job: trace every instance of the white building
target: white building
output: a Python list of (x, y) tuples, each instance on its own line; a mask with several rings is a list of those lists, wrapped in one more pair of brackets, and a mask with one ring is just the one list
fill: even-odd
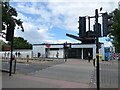
[[(64, 44), (49, 44), (49, 48), (48, 45), (44, 44), (34, 44), (33, 47), (33, 57), (38, 57), (38, 53), (42, 54), (41, 55), (40, 57), (54, 58), (58, 58), (56, 56), (57, 52), (59, 53), (58, 59), (59, 58), (64, 58)], [(71, 45), (71, 49), (68, 49), (67, 54), (68, 58), (76, 58), (83, 59), (87, 59), (88, 55), (89, 51), (90, 52), (92, 59), (96, 58), (96, 44), (84, 44), (76, 43), (72, 43)], [(100, 51), (99, 49), (100, 57), (101, 55), (103, 60), (104, 58), (104, 44), (102, 44), (101, 47)], [(66, 45), (69, 46), (69, 45), (70, 44)]]
[[(32, 51), (31, 49), (27, 50), (29, 49), (25, 50), (26, 49), (21, 50), (23, 49), (18, 50), (14, 50), (13, 52), (14, 56), (17, 51), (17, 53), (20, 52), (21, 59), (22, 58), (26, 58), (28, 54), (30, 58), (33, 58), (38, 57), (38, 53), (39, 53), (42, 55), (39, 57), (43, 58), (47, 58), (45, 57), (50, 58), (57, 58), (56, 53), (57, 55), (57, 51), (59, 53), (58, 58), (64, 58), (64, 52), (65, 54), (64, 50), (65, 52), (64, 48), (64, 44), (48, 44), (50, 45), (42, 44), (34, 44), (33, 47)], [(90, 52), (92, 59), (96, 58), (96, 44), (86, 44), (76, 43), (72, 43), (71, 45), (71, 49), (69, 49), (67, 50), (67, 54), (68, 58), (73, 58), (84, 59), (88, 59), (88, 53)], [(10, 58), (10, 51), (4, 51), (0, 52), (1, 57), (8, 57)], [(102, 44), (100, 50), (99, 49), (100, 57), (101, 55), (103, 60), (104, 58), (104, 44)], [(67, 47), (69, 47), (70, 44), (68, 43)], [(6, 56), (5, 54), (6, 52)], [(8, 55), (9, 52), (9, 56)]]
[[(15, 53), (17, 52), (17, 54), (20, 53), (20, 57), (22, 58), (26, 58), (28, 54), (31, 59), (33, 56), (32, 49), (16, 49), (14, 50), (13, 51), (13, 55), (15, 55), (16, 57)], [(10, 58), (11, 54), (10, 56), (11, 52), (12, 51), (0, 51), (0, 57), (3, 58), (1, 57), (6, 58), (4, 57)], [(17, 56), (18, 57), (18, 54)]]

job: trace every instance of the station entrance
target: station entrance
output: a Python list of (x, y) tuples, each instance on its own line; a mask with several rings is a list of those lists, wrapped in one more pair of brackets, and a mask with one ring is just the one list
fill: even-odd
[(93, 49), (91, 48), (71, 48), (70, 52), (69, 50), (68, 53), (68, 58), (72, 58), (83, 59), (88, 59), (88, 54), (89, 52), (92, 60), (93, 56)]

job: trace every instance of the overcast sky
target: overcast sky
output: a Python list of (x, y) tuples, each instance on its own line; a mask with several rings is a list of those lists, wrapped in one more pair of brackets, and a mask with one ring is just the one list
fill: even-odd
[[(78, 41), (66, 36), (66, 33), (68, 33), (76, 35), (78, 34), (78, 22), (79, 16), (94, 16), (95, 10), (96, 9), (100, 9), (98, 8), (103, 7), (103, 10), (99, 13), (104, 12), (110, 12), (114, 10), (116, 9), (114, 8), (118, 8), (118, 2), (119, 0), (79, 0), (20, 0), (18, 3), (18, 0), (11, 0), (10, 3), (11, 6), (15, 7), (18, 13), (18, 17), (16, 18), (20, 18), (23, 22), (23, 24), (25, 31), (26, 32), (21, 32), (21, 31), (16, 29), (15, 32), (15, 36), (19, 37), (17, 36), (23, 37), (31, 43), (33, 44), (46, 43), (63, 43), (67, 41), (68, 42), (74, 42), (78, 43), (80, 41)], [(110, 42), (106, 42), (104, 37), (100, 41), (105, 43), (105, 46), (109, 46), (111, 45)], [(92, 26), (94, 23), (94, 18), (91, 23), (91, 31), (93, 27)], [(101, 22), (100, 18), (99, 21), (100, 22)]]

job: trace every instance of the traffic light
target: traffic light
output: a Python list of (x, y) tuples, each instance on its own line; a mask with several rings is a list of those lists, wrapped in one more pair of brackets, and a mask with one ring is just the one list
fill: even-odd
[(91, 38), (89, 37), (93, 37), (94, 39), (95, 35), (95, 32), (93, 31), (87, 31), (86, 33), (86, 37)]
[(113, 23), (112, 20), (113, 14), (112, 13), (108, 14), (106, 13), (108, 12), (102, 14), (102, 18), (103, 30), (103, 36), (107, 36), (112, 30), (111, 27)]
[(79, 17), (79, 22), (78, 20), (79, 24), (79, 28), (78, 26), (79, 32), (79, 37), (82, 38), (86, 36), (86, 17)]
[[(101, 24), (99, 22), (98, 24), (98, 36), (101, 37)], [(94, 32), (96, 32), (95, 30), (96, 30), (95, 27), (96, 23), (95, 25), (93, 25)], [(96, 34), (97, 34), (97, 33), (94, 33)]]
[(14, 33), (14, 27), (10, 25), (8, 27), (7, 25), (6, 37), (6, 41), (11, 41), (13, 39)]

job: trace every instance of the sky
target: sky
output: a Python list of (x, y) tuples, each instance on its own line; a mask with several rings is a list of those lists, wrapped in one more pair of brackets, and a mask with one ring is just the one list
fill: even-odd
[[(74, 43), (80, 43), (80, 41), (78, 41), (69, 37), (66, 36), (66, 33), (72, 34), (77, 36), (79, 31), (78, 28), (79, 25), (78, 24), (79, 16), (94, 16), (95, 14), (95, 9), (97, 9), (99, 10), (102, 6), (103, 10), (98, 12), (100, 13), (105, 12), (109, 12), (109, 13), (117, 8), (118, 8), (118, 1), (120, 0), (19, 0), (21, 1), (15, 0), (11, 0), (10, 3), (10, 5), (16, 9), (18, 13), (18, 15), (17, 19), (21, 19), (22, 22), (23, 20), (23, 25), (25, 32), (20, 32), (22, 31), (16, 28), (15, 33), (14, 35), (18, 37), (22, 37), (27, 40), (31, 43), (33, 44), (50, 43), (65, 43), (67, 40), (68, 44), (69, 42)], [(105, 46), (110, 46), (111, 44), (110, 42), (106, 41), (106, 38), (100, 38), (99, 40), (104, 43), (105, 43)], [(91, 30), (93, 29), (94, 19), (92, 19), (91, 22)], [(99, 22), (101, 23), (101, 18), (99, 18)]]

